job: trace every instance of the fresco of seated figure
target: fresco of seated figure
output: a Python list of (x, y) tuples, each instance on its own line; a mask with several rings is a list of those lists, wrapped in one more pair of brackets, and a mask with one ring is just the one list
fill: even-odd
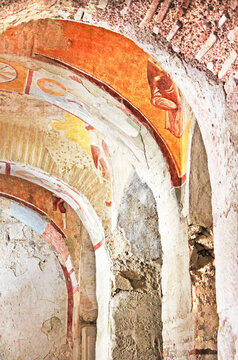
[(179, 92), (177, 88), (167, 73), (163, 70), (159, 64), (155, 62), (152, 58), (149, 58), (147, 65), (147, 76), (151, 91), (151, 103), (156, 107), (167, 111), (166, 114), (165, 128), (169, 130), (173, 135), (177, 137), (181, 137), (183, 132), (183, 126), (181, 113), (180, 96)]

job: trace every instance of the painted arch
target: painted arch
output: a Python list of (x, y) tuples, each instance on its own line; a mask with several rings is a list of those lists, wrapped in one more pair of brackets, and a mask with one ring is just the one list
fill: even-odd
[(89, 234), (91, 240), (94, 248), (96, 250), (102, 245), (104, 238), (104, 231), (95, 211), (84, 195), (79, 193), (61, 180), (56, 179), (48, 174), (41, 171), (21, 165), (4, 161), (0, 161), (0, 174), (3, 174), (15, 176), (24, 179), (41, 186), (48, 190), (52, 192), (57, 196), (67, 202), (72, 208), (77, 213)]
[[(100, 28), (67, 21), (61, 21), (41, 20), (34, 23), (34, 30), (33, 43), (30, 51), (29, 43), (24, 47), (19, 47), (22, 26), (29, 32), (33, 32), (33, 22), (6, 31), (1, 37), (0, 53), (5, 54), (4, 43), (8, 43), (8, 54), (32, 57), (51, 62), (57, 65), (65, 66), (77, 73), (65, 82), (51, 74), (33, 71), (2, 59), (2, 81), (0, 85), (0, 91), (13, 91), (34, 96), (61, 107), (87, 123), (87, 124), (111, 135), (115, 135), (117, 139), (127, 145), (137, 158), (143, 162), (143, 144), (140, 140), (140, 123), (146, 124), (154, 136), (169, 164), (172, 182), (172, 186), (180, 186), (185, 180), (186, 176), (188, 148), (192, 115), (191, 111), (182, 94), (165, 71), (148, 55), (130, 40), (120, 35)], [(113, 95), (117, 102), (114, 106), (115, 119), (108, 117), (105, 105), (96, 95), (96, 102), (85, 89), (85, 79)], [(101, 121), (95, 119), (95, 111), (101, 114)], [(47, 38), (43, 35), (47, 31)], [(107, 126), (102, 120), (107, 121)]]

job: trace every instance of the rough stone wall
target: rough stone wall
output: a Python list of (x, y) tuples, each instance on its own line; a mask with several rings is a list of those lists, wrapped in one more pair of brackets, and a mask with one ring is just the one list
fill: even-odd
[(147, 185), (141, 182), (141, 181), (135, 172), (124, 192), (118, 216), (118, 227), (121, 233), (121, 242), (127, 243), (122, 248), (122, 252), (112, 259), (113, 275), (113, 283), (110, 307), (112, 341), (111, 348), (111, 353), (112, 359), (162, 359), (163, 346), (162, 341), (161, 298), (160, 276), (162, 256), (159, 231), (158, 230), (158, 219), (155, 200), (151, 191)]
[(71, 350), (66, 340), (67, 324), (67, 294), (63, 272), (57, 259), (49, 244), (43, 241), (32, 229), (9, 216), (5, 209), (7, 200), (0, 198), (0, 287), (1, 291), (0, 298), (0, 356), (2, 360), (40, 359), (71, 359)]
[(215, 260), (213, 234), (213, 226), (211, 196), (211, 187), (207, 161), (207, 155), (199, 128), (196, 122), (194, 130), (191, 151), (191, 159), (189, 181), (189, 232), (190, 266), (190, 272), (192, 284), (193, 304), (193, 311), (195, 315), (195, 352), (199, 359), (206, 359), (208, 355), (210, 359), (217, 359), (217, 344), (218, 318), (216, 300), (215, 271)]
[(213, 233), (200, 226), (191, 226), (189, 232), (190, 238), (189, 242), (190, 248), (190, 271), (192, 283), (193, 301), (193, 310), (195, 314), (195, 345), (196, 353), (200, 355), (199, 359), (206, 359), (209, 354), (209, 359), (217, 360), (217, 343), (218, 321), (218, 317), (216, 303), (215, 272)]

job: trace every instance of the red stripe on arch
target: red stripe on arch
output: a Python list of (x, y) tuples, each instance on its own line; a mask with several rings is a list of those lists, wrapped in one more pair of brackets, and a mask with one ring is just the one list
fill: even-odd
[(59, 260), (59, 262), (60, 264), (64, 274), (67, 291), (68, 297), (68, 309), (67, 314), (68, 312), (67, 321), (67, 336), (68, 338), (72, 338), (72, 330), (73, 312), (74, 303), (73, 294), (73, 289), (69, 273), (68, 273), (67, 269), (64, 265), (63, 266)]
[(93, 246), (95, 251), (97, 250), (102, 246), (103, 242), (102, 239), (100, 242)]

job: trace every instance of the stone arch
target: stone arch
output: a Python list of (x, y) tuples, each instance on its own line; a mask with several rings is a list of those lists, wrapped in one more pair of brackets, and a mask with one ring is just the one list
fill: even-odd
[[(76, 279), (70, 255), (65, 244), (64, 239), (65, 235), (53, 221), (46, 216), (47, 215), (34, 206), (14, 196), (1, 192), (0, 197), (9, 201), (3, 204), (4, 206), (4, 211), (6, 211), (10, 217), (14, 218), (19, 222), (31, 228), (35, 234), (39, 235), (44, 241), (50, 244), (57, 260), (62, 270), (62, 276), (64, 277), (66, 297), (66, 328), (64, 336), (66, 341), (65, 346), (56, 343), (58, 347), (54, 351), (65, 351), (65, 356), (70, 354), (73, 346), (75, 347), (74, 341), (75, 335), (74, 333), (77, 328), (77, 324), (73, 324), (73, 313), (75, 304), (79, 290), (79, 286)], [(45, 321), (42, 325), (42, 331), (45, 335), (50, 329), (54, 332), (61, 322), (59, 318), (55, 316)], [(22, 355), (21, 350), (24, 354), (24, 345), (23, 348), (15, 349), (18, 354)], [(39, 266), (41, 271), (43, 271), (42, 264), (39, 257)], [(28, 281), (31, 279), (27, 279), (25, 287), (27, 292)], [(4, 357), (5, 352), (4, 346), (2, 349)], [(49, 328), (49, 323), (51, 323), (51, 328)], [(20, 236), (20, 234), (16, 234), (15, 236)], [(29, 259), (31, 256), (29, 253), (28, 255)], [(23, 331), (23, 339), (24, 337), (24, 329)], [(31, 347), (27, 350), (31, 351)], [(47, 290), (45, 294), (47, 297)], [(27, 299), (26, 300), (26, 304), (28, 304)], [(30, 331), (30, 329), (26, 329), (25, 330)], [(24, 355), (29, 355), (28, 353)], [(43, 253), (42, 256), (44, 258)], [(61, 316), (60, 311), (59, 314)], [(35, 330), (34, 325), (33, 328)]]
[[(42, 236), (43, 239), (50, 242), (56, 247), (65, 266), (63, 266), (64, 273), (68, 273), (67, 277), (69, 277), (73, 283), (71, 295), (70, 287), (67, 287), (69, 294), (69, 323), (68, 327), (69, 341), (72, 336), (72, 312), (74, 311), (73, 334), (74, 354), (74, 358), (77, 359), (80, 351), (78, 334), (80, 305), (79, 302), (79, 285), (76, 279), (71, 259), (64, 242), (65, 236), (58, 226), (52, 220), (46, 221), (44, 219), (40, 230), (44, 229)], [(106, 348), (105, 341), (108, 341), (108, 334), (105, 330), (105, 324), (108, 320), (109, 284), (109, 269), (108, 256), (105, 250), (104, 237), (104, 233), (101, 225), (98, 230), (103, 237), (99, 237), (89, 236), (95, 252), (96, 268), (96, 295), (98, 303), (99, 313), (97, 324), (97, 346), (103, 355)], [(73, 210), (74, 210), (81, 220), (82, 224), (86, 224), (84, 218), (88, 224), (87, 212), (83, 212), (83, 216), (80, 215), (89, 202), (83, 204), (77, 195), (77, 191), (73, 190), (73, 193), (64, 194), (56, 192), (55, 183), (56, 179), (44, 172), (43, 178), (48, 179), (46, 182), (37, 181), (37, 174), (41, 177), (43, 173), (33, 169), (34, 177), (26, 177), (27, 180), (52, 192), (68, 203)], [(3, 161), (1, 168), (3, 174), (19, 177), (13, 172), (14, 165), (19, 169), (24, 169), (31, 172), (32, 169), (28, 167)], [(29, 211), (23, 212), (16, 207), (12, 212), (12, 216), (18, 216), (19, 220), (23, 220), (27, 221), (27, 217), (31, 220)], [(38, 209), (32, 204), (28, 204), (26, 201), (18, 199), (17, 197), (1, 193), (5, 197), (14, 199), (38, 211), (41, 215), (45, 216), (45, 213)], [(94, 341), (93, 339), (95, 334), (93, 333), (90, 340), (93, 348)], [(97, 217), (95, 211), (92, 212), (96, 217), (96, 221), (100, 223), (100, 221)], [(61, 185), (67, 189), (66, 183), (60, 182)], [(23, 173), (18, 179), (24, 179)], [(93, 239), (97, 240), (93, 245)], [(74, 297), (74, 308), (72, 308), (73, 304)], [(35, 226), (29, 223), (29, 226)], [(79, 211), (76, 210), (80, 207)], [(53, 189), (51, 186), (53, 183)], [(87, 232), (87, 224), (86, 229)]]
[(67, 331), (67, 336), (69, 339), (72, 338), (72, 321), (74, 301), (73, 300), (73, 293), (79, 292), (79, 285), (75, 277), (74, 270), (69, 252), (68, 251), (63, 240), (66, 236), (64, 234), (52, 220), (48, 219), (44, 213), (40, 210), (34, 206), (26, 203), (26, 202), (15, 197), (1, 192), (0, 196), (6, 198), (10, 200), (10, 215), (30, 227), (38, 234), (42, 237), (42, 239), (51, 244), (55, 251), (62, 260), (64, 264), (60, 262), (65, 278), (66, 286), (68, 294), (68, 308)]
[[(35, 169), (31, 169), (23, 165), (2, 161), (1, 164), (1, 173), (19, 177), (27, 180), (37, 184), (53, 192), (58, 196), (67, 202), (76, 212), (79, 216), (87, 230), (91, 236), (90, 237), (92, 242), (95, 249), (98, 249), (102, 244), (104, 236), (102, 228), (95, 212), (86, 198), (81, 195), (63, 182), (58, 180), (47, 174)], [(92, 232), (93, 228), (95, 231), (99, 230), (98, 234)], [(89, 222), (93, 221), (93, 223)]]
[[(234, 114), (228, 111), (225, 104), (225, 98), (223, 89), (221, 84), (216, 84), (206, 78), (206, 75), (191, 67), (182, 63), (175, 54), (171, 56), (163, 48), (158, 48), (155, 39), (145, 40), (144, 35), (135, 36), (135, 30), (130, 37), (142, 48), (155, 58), (172, 77), (172, 78), (182, 91), (187, 100), (191, 106), (200, 126), (208, 156), (209, 171), (211, 176), (211, 183), (213, 194), (213, 210), (214, 226), (215, 248), (217, 258), (218, 272), (218, 309), (221, 317), (225, 322), (228, 318), (231, 323), (231, 315), (236, 313), (236, 302), (231, 290), (236, 282), (234, 275), (231, 275), (237, 272), (230, 269), (237, 269), (236, 254), (232, 252), (232, 258), (230, 259), (230, 251), (227, 249), (232, 249), (232, 237), (237, 235), (236, 222), (236, 215), (235, 210), (236, 204), (234, 200), (236, 189), (233, 172), (235, 168), (235, 147), (232, 141), (232, 133), (230, 123)], [(226, 225), (230, 227), (229, 240), (224, 244), (222, 239), (227, 238), (225, 232)], [(222, 183), (225, 181), (227, 185), (226, 191), (222, 192)], [(125, 35), (128, 35), (131, 28), (122, 29)], [(109, 24), (104, 24), (105, 27), (109, 27), (113, 30), (113, 25)], [(224, 257), (227, 271), (224, 271), (223, 262)], [(68, 14), (60, 15), (57, 9), (58, 16), (65, 16), (67, 19)], [(225, 283), (225, 291), (223, 291), (222, 283)], [(222, 169), (217, 175), (217, 168)], [(225, 275), (230, 273), (229, 280)], [(220, 352), (223, 352), (221, 344)]]
[[(2, 181), (1, 185), (1, 189), (0, 196), (10, 200), (10, 216), (11, 216), (31, 227), (37, 234), (41, 235), (42, 239), (47, 242), (50, 243), (55, 252), (63, 271), (65, 277), (65, 281), (68, 294), (67, 329), (67, 341), (73, 352), (73, 358), (77, 359), (81, 351), (87, 351), (87, 345), (82, 343), (87, 335), (87, 331), (89, 331), (91, 351), (91, 357), (94, 353), (95, 341), (95, 325), (91, 324), (87, 325), (87, 321), (81, 320), (82, 309), (86, 310), (84, 302), (85, 300), (80, 296), (84, 296), (84, 292), (79, 285), (85, 275), (85, 265), (80, 264), (80, 271), (75, 272), (74, 265), (78, 267), (74, 252), (72, 252), (72, 247), (68, 252), (69, 239), (66, 239), (66, 235), (54, 221), (48, 217), (48, 215), (33, 204), (37, 201), (37, 197), (31, 199), (31, 204), (15, 196), (18, 195), (17, 184), (12, 183), (15, 195), (8, 195), (5, 191), (12, 193), (12, 187), (9, 185), (4, 186)], [(73, 262), (71, 258), (70, 254), (75, 258)], [(91, 318), (95, 315), (90, 315), (89, 323)], [(87, 268), (87, 273), (88, 275), (89, 268)], [(82, 233), (79, 237), (84, 236)], [(89, 257), (86, 262), (90, 261)], [(83, 241), (84, 247), (85, 245), (85, 241)], [(87, 257), (91, 254), (87, 253)], [(82, 261), (86, 261), (82, 257)], [(20, 190), (19, 195), (22, 195)], [(81, 334), (86, 332), (86, 334)]]
[[(182, 291), (178, 298), (179, 298), (179, 302), (172, 304), (168, 301), (171, 289), (169, 284), (168, 277), (164, 277), (164, 281), (163, 285), (164, 291), (164, 299), (167, 295), (164, 305), (164, 319), (168, 324), (173, 317), (178, 315), (178, 310), (179, 304), (181, 304), (180, 300), (182, 296)], [(186, 261), (182, 266), (178, 266), (183, 269), (176, 279), (177, 287), (183, 283), (185, 284), (180, 288), (184, 290), (187, 295), (188, 293), (186, 304), (183, 309), (183, 315), (188, 323), (189, 319), (187, 318), (189, 311), (188, 312), (190, 299), (189, 292), (189, 280), (186, 273), (185, 268)], [(174, 214), (174, 218), (178, 217), (176, 220), (176, 225), (174, 228), (174, 232), (171, 236), (171, 241), (175, 237), (179, 237), (183, 242), (183, 247), (181, 247), (181, 251), (186, 249), (186, 236), (185, 232), (181, 232), (179, 228), (178, 220), (179, 216), (179, 212), (177, 206), (176, 200), (169, 196), (170, 202), (171, 200), (173, 204), (168, 211), (168, 213), (175, 210)], [(165, 342), (167, 347), (166, 352), (171, 351), (168, 348), (171, 342), (176, 343), (181, 342), (181, 339), (176, 339), (175, 332), (174, 334), (170, 333), (172, 334)], [(159, 190), (158, 185), (157, 179), (154, 183), (153, 189), (157, 196), (157, 199), (159, 199), (161, 194), (161, 185)], [(145, 175), (146, 172), (145, 168), (143, 171), (143, 166), (135, 164), (135, 166), (140, 169), (143, 174), (144, 178), (148, 181), (148, 179), (152, 174), (148, 176)], [(181, 260), (176, 261), (177, 251), (174, 252), (175, 258), (174, 265), (183, 262), (181, 259), (181, 253), (177, 258)], [(164, 239), (163, 243), (166, 248), (166, 239), (169, 235), (164, 232), (163, 240)], [(167, 167), (163, 161), (160, 162), (163, 163), (163, 174), (167, 173)], [(169, 262), (164, 261), (164, 265), (166, 263), (164, 273), (166, 273), (169, 267)], [(169, 182), (166, 182), (166, 188), (170, 190), (170, 176), (169, 178)], [(175, 314), (172, 310), (173, 315), (170, 314), (170, 311), (166, 311), (170, 308), (171, 310), (174, 305)], [(163, 207), (169, 199), (167, 198), (165, 199), (162, 195), (163, 201)], [(170, 251), (167, 247), (167, 261), (170, 257)], [(162, 223), (165, 224), (171, 221), (167, 219)], [(147, 133), (146, 129), (142, 130), (143, 135)], [(192, 346), (189, 338), (188, 342), (188, 346)], [(181, 281), (185, 275), (186, 280), (185, 282)], [(170, 332), (169, 329), (170, 325), (168, 325), (167, 334)], [(180, 351), (187, 351), (190, 349), (183, 349)], [(184, 251), (185, 257), (188, 254)], [(148, 133), (148, 140), (150, 137)], [(60, 87), (61, 91), (63, 89)], [(166, 307), (168, 304), (168, 308)]]

